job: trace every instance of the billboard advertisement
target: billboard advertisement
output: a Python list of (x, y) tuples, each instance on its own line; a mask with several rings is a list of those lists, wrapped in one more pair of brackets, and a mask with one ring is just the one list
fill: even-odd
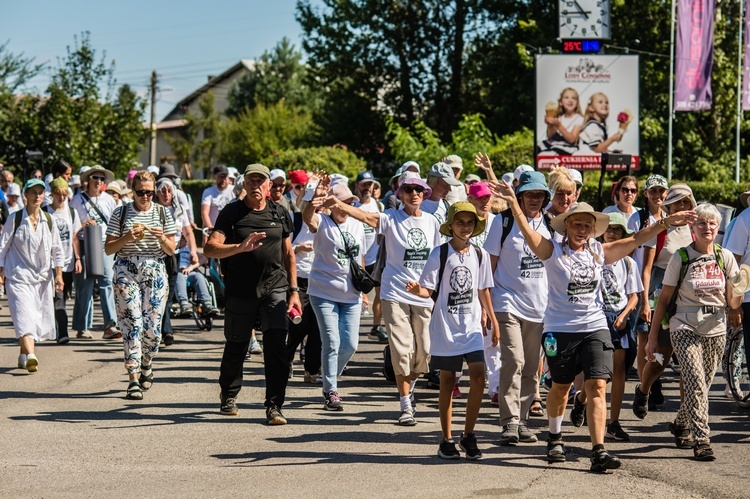
[[(639, 74), (638, 57), (634, 55), (554, 55), (538, 54), (536, 58), (536, 103), (535, 150), (537, 169), (546, 170), (558, 165), (580, 170), (601, 169), (601, 152), (631, 155), (631, 168), (637, 171), (639, 163)], [(627, 165), (612, 165), (606, 169), (626, 169)]]

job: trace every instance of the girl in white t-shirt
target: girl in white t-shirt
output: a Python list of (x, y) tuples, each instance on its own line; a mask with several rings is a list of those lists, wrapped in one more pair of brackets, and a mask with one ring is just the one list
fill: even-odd
[[(551, 151), (558, 154), (571, 155), (578, 151), (579, 134), (584, 122), (583, 114), (581, 108), (579, 94), (575, 89), (568, 87), (562, 91), (556, 108), (548, 109), (544, 121), (547, 126), (547, 137), (540, 142), (540, 150), (545, 151)], [(554, 101), (549, 103), (554, 105)]]
[(504, 182), (494, 185), (497, 194), (509, 203), (515, 220), (527, 241), (530, 250), (544, 263), (548, 281), (548, 304), (544, 319), (544, 332), (543, 343), (553, 382), (547, 398), (547, 409), (550, 427), (547, 445), (547, 458), (549, 462), (562, 462), (566, 460), (561, 429), (569, 388), (578, 371), (577, 360), (581, 356), (585, 380), (584, 385), (589, 398), (587, 417), (592, 446), (591, 470), (599, 472), (620, 467), (620, 460), (606, 452), (603, 445), (606, 423), (606, 385), (612, 371), (612, 346), (600, 292), (603, 266), (621, 259), (670, 224), (696, 218), (693, 211), (671, 215), (662, 220), (662, 224), (650, 226), (631, 237), (603, 245), (592, 239), (604, 233), (609, 223), (609, 218), (586, 203), (579, 203), (567, 212), (552, 219), (552, 228), (565, 236), (562, 243), (551, 240), (531, 228), (519, 205), (511, 186)]
[(460, 442), (468, 460), (479, 460), (483, 456), (477, 445), (474, 430), (483, 395), (485, 370), (483, 336), (486, 332), (484, 316), (492, 323), (492, 345), (497, 346), (499, 339), (499, 328), (491, 303), (490, 290), (493, 286), (492, 272), (488, 254), (482, 249), (470, 243), (470, 239), (484, 231), (486, 220), (478, 216), (475, 207), (469, 202), (455, 202), (449, 209), (446, 222), (440, 226), (440, 233), (453, 239), (432, 250), (425, 265), (419, 283), (410, 280), (406, 286), (406, 290), (416, 296), (426, 299), (432, 297), (435, 303), (429, 327), (431, 364), (434, 369), (440, 370), (439, 411), (443, 437), (438, 450), (438, 456), (444, 459), (460, 459), (460, 454), (451, 436), (452, 408), (452, 395), (457, 371), (462, 371), (464, 359), (468, 365), (471, 383), (467, 404), (464, 430)]

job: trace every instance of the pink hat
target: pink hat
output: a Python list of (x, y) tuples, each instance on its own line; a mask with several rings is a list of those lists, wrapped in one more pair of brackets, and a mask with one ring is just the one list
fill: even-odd
[(492, 193), (488, 186), (487, 182), (476, 182), (470, 185), (468, 194), (476, 198), (480, 198), (488, 195), (492, 195)]
[(128, 173), (128, 179), (133, 179), (136, 174), (139, 171), (137, 170), (130, 170)]
[(407, 185), (416, 185), (422, 187), (424, 190), (424, 200), (430, 197), (432, 190), (426, 182), (419, 177), (419, 175), (411, 171), (402, 173), (399, 179), (399, 186), (394, 194), (398, 200), (399, 196), (403, 187)]

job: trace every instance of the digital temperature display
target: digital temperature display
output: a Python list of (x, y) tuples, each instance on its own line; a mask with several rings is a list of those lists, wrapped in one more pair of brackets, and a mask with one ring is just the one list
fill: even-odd
[(602, 42), (599, 40), (565, 40), (562, 42), (563, 46), (563, 53), (582, 54), (592, 54), (599, 53), (602, 47)]

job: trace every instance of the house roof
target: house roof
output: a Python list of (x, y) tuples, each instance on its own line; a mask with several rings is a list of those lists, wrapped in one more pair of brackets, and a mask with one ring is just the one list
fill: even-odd
[(219, 75), (211, 78), (208, 82), (178, 102), (175, 106), (165, 117), (163, 121), (168, 121), (182, 119), (185, 113), (184, 109), (191, 104), (202, 95), (214, 87), (232, 76), (239, 71), (246, 70), (253, 70), (256, 61), (248, 59), (243, 59)]

